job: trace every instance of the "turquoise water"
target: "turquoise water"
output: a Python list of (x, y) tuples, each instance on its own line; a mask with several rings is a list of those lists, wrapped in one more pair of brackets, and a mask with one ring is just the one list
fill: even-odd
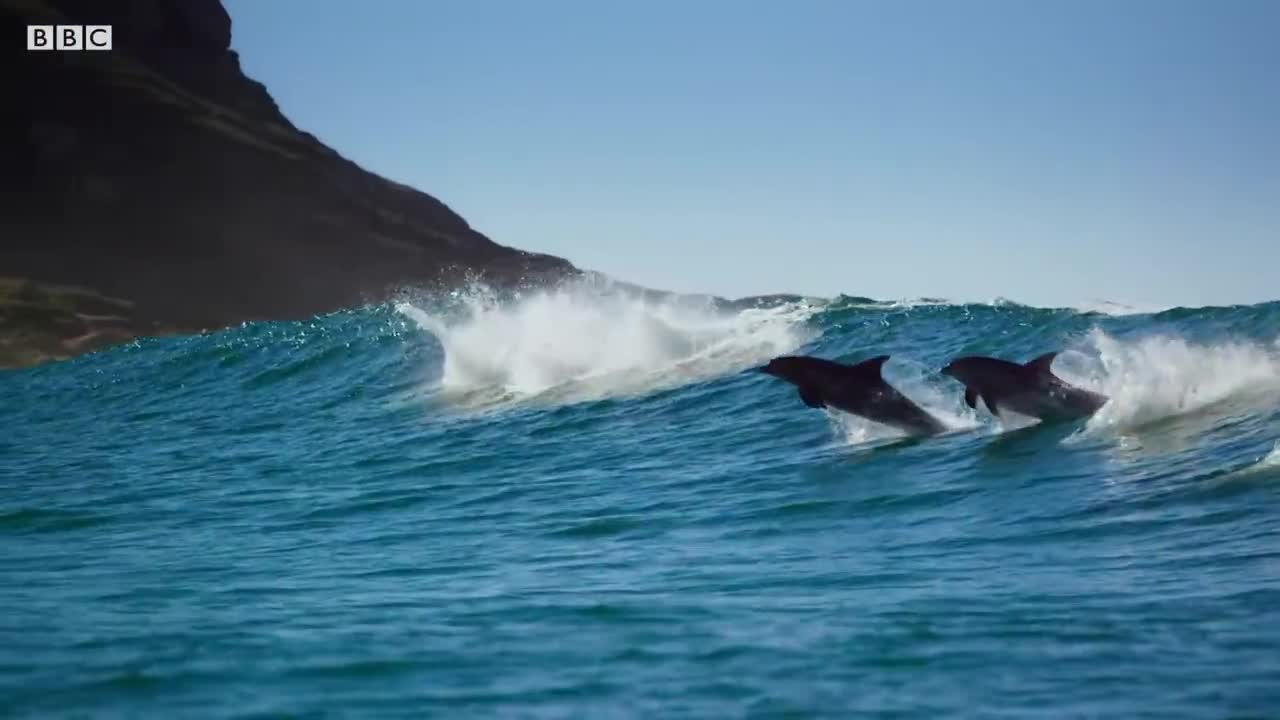
[[(742, 308), (645, 303), (604, 289), (579, 287), (500, 303), (478, 294), (347, 311), (303, 322), (257, 323), (201, 336), (155, 339), (32, 370), (0, 372), (0, 716), (19, 717), (992, 717), (1276, 717), (1280, 695), (1280, 304), (1122, 315), (995, 305), (797, 301)], [(851, 361), (888, 352), (887, 378), (955, 429), (934, 440), (903, 440), (882, 427), (804, 407), (791, 386), (747, 369), (794, 350)], [(959, 386), (935, 371), (956, 354), (989, 353), (1022, 360), (1063, 347), (1055, 372), (1114, 399), (1089, 423), (1044, 428), (967, 409)]]

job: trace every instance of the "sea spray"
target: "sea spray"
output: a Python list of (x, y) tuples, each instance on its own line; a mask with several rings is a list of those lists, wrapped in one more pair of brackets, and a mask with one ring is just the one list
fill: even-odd
[(1065, 380), (1107, 395), (1111, 399), (1090, 421), (1089, 430), (1133, 428), (1175, 416), (1197, 412), (1227, 400), (1274, 397), (1280, 390), (1280, 355), (1267, 344), (1244, 340), (1224, 340), (1212, 343), (1195, 343), (1177, 335), (1163, 334), (1132, 338), (1119, 338), (1096, 328), (1088, 333), (1082, 346), (1061, 355), (1053, 371)]
[(405, 301), (396, 308), (441, 342), (445, 354), (439, 388), (451, 397), (481, 398), (480, 403), (538, 397), (564, 403), (647, 392), (736, 372), (797, 348), (813, 335), (803, 323), (818, 308), (806, 302), (788, 303), (765, 309), (722, 310), (709, 303), (648, 299), (623, 290), (591, 285), (570, 285), (499, 302), (481, 288), (466, 296), (456, 318), (434, 314)]

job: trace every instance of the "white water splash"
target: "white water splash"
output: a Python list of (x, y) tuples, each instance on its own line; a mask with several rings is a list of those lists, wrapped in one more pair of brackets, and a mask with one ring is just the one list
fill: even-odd
[(851, 446), (878, 445), (908, 437), (908, 433), (893, 427), (870, 421), (861, 417), (825, 407), (824, 411), (831, 425), (832, 431), (844, 444)]
[(1093, 313), (1114, 316), (1126, 316), (1131, 315), (1154, 314), (1171, 309), (1174, 306), (1137, 303), (1125, 303), (1101, 299), (1092, 299), (1069, 308), (1082, 313)]
[(811, 336), (803, 322), (820, 307), (804, 302), (736, 312), (719, 311), (707, 303), (647, 300), (634, 293), (584, 284), (533, 293), (509, 304), (498, 303), (481, 287), (467, 295), (463, 317), (450, 321), (404, 302), (396, 308), (442, 342), (445, 356), (440, 388), (448, 395), (481, 404), (535, 397), (555, 402), (572, 402), (648, 392), (735, 372), (796, 349)]
[(1280, 467), (1280, 441), (1278, 441), (1270, 453), (1260, 460), (1255, 467), (1262, 469), (1267, 469), (1276, 467)]
[(1193, 413), (1228, 400), (1264, 399), (1280, 392), (1280, 355), (1267, 345), (1244, 341), (1198, 344), (1177, 336), (1151, 336), (1133, 340), (1121, 340), (1096, 329), (1086, 338), (1085, 346), (1079, 351), (1064, 353), (1055, 364), (1054, 372), (1067, 381), (1105, 394), (1111, 399), (1089, 422), (1087, 429), (1092, 431), (1133, 428), (1168, 418)]
[(1036, 417), (1024, 415), (1001, 407), (994, 415), (998, 422), (996, 430), (997, 433), (1010, 432), (1027, 428), (1043, 423), (1040, 419)]

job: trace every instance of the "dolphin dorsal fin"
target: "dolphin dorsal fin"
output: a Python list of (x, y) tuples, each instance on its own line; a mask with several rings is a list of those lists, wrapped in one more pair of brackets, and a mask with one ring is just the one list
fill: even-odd
[(851, 370), (861, 373), (865, 373), (878, 378), (882, 378), (882, 366), (891, 357), (888, 355), (881, 355), (858, 363), (850, 367)]
[(1058, 351), (1052, 351), (1039, 356), (1028, 362), (1024, 366), (1041, 374), (1052, 375), (1051, 368), (1052, 363), (1059, 353)]

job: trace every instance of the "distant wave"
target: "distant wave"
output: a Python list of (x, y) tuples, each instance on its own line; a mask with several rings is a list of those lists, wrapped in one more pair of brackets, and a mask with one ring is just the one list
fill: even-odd
[(1176, 306), (1166, 305), (1144, 304), (1137, 305), (1098, 299), (1085, 302), (1070, 308), (1083, 313), (1091, 313), (1118, 316), (1155, 314), (1169, 310)]
[(1063, 305), (1027, 303), (999, 295), (988, 301), (970, 301), (931, 297), (880, 299), (842, 294), (831, 298), (785, 295), (749, 297), (731, 301), (736, 304), (743, 305), (771, 298), (805, 299), (811, 302), (820, 302), (842, 307), (906, 308), (933, 306), (973, 307), (977, 306), (1000, 307), (1019, 307), (1046, 310), (1066, 310), (1084, 314), (1092, 314), (1112, 316), (1151, 315), (1177, 310), (1196, 310), (1230, 306), (1183, 306), (1166, 304), (1121, 302), (1103, 299), (1092, 299), (1075, 304)]

